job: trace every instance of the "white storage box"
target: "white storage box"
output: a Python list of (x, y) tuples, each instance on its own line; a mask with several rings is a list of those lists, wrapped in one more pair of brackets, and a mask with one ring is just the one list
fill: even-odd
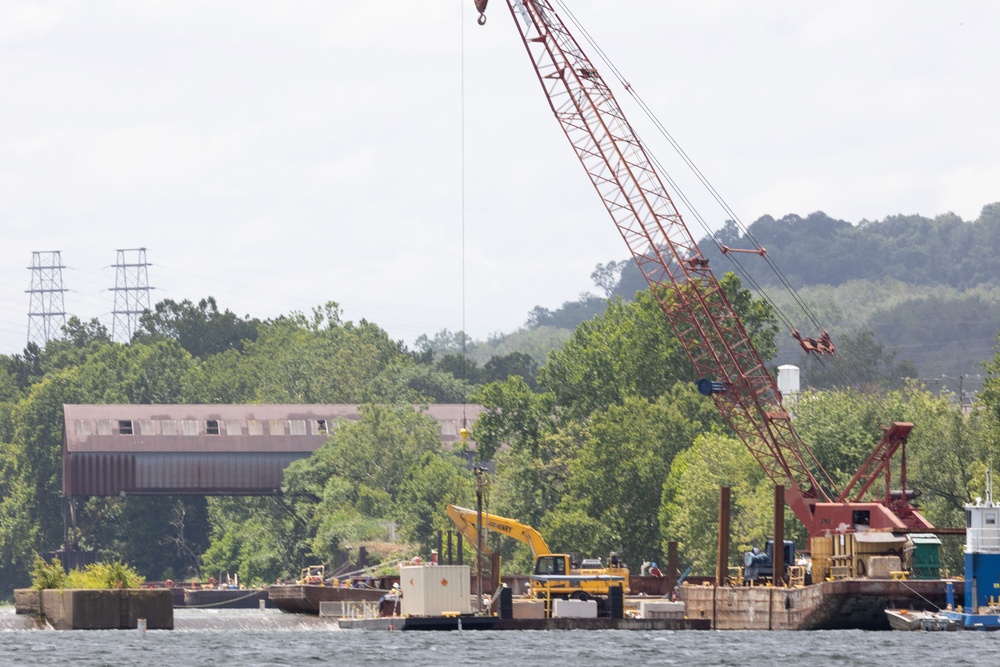
[(440, 616), (446, 613), (471, 613), (470, 594), (470, 569), (467, 565), (427, 565), (401, 567), (400, 580), (402, 595), (400, 611), (403, 616)]
[(552, 601), (553, 607), (552, 618), (597, 618), (598, 605), (596, 600), (588, 600), (586, 601), (557, 599)]
[(683, 601), (669, 601), (662, 600), (658, 601), (641, 601), (639, 607), (641, 619), (683, 619), (685, 609)]

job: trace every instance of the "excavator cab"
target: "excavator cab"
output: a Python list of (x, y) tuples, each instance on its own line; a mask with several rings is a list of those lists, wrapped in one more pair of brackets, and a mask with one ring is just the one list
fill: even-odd
[(566, 565), (566, 559), (565, 555), (544, 555), (538, 557), (535, 564), (534, 574), (539, 575), (563, 575), (567, 574)]

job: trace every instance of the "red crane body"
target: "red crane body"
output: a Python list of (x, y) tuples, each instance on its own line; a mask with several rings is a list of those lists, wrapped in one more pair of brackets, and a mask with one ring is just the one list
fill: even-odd
[[(838, 494), (831, 479), (795, 431), (776, 384), (672, 200), (650, 158), (601, 75), (547, 0), (507, 0), (507, 4), (552, 110), (695, 369), (702, 392), (711, 396), (720, 412), (773, 481), (786, 487), (786, 502), (811, 535), (852, 529), (859, 521), (875, 529), (931, 529), (930, 524), (903, 500), (891, 500), (888, 488), (891, 456), (904, 445), (912, 424), (894, 423), (844, 493)], [(871, 502), (861, 502), (877, 475), (886, 474), (886, 498)], [(474, 0), (483, 24), (487, 0)], [(826, 490), (811, 471), (820, 471)]]

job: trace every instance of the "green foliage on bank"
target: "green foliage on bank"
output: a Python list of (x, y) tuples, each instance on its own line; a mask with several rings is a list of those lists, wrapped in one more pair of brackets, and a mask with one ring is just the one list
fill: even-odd
[(33, 565), (31, 587), (36, 590), (55, 589), (119, 589), (140, 588), (146, 579), (136, 571), (134, 567), (118, 561), (92, 563), (80, 569), (73, 569), (66, 573), (59, 558), (53, 558), (50, 563), (36, 555)]
[[(485, 500), (488, 510), (539, 527), (553, 549), (594, 557), (615, 550), (631, 564), (664, 559), (667, 541), (680, 541), (682, 561), (701, 573), (714, 572), (718, 485), (733, 487), (733, 559), (743, 547), (761, 546), (770, 532), (772, 483), (743, 443), (735, 439), (711, 400), (696, 393), (692, 365), (651, 292), (641, 291), (631, 300), (613, 299), (561, 339), (546, 325), (520, 333), (528, 347), (518, 350), (493, 340), (471, 346), (464, 334), (438, 333), (409, 350), (372, 322), (344, 322), (336, 303), (264, 322), (235, 316), (209, 300), (160, 303), (129, 346), (112, 342), (99, 322), (69, 321), (63, 338), (0, 360), (0, 598), (33, 579), (60, 585), (56, 570), (39, 568), (34, 554), (54, 550), (63, 543), (64, 517), (61, 489), (62, 405), (68, 403), (358, 403), (364, 419), (337, 425), (324, 447), (287, 468), (280, 497), (128, 497), (77, 499), (68, 514), (68, 546), (100, 552), (105, 563), (126, 563), (150, 579), (188, 580), (230, 574), (249, 584), (296, 577), (303, 566), (322, 561), (334, 572), (354, 569), (363, 547), (370, 563), (429, 555), (437, 531), (452, 528), (443, 509), (450, 503), (473, 505), (474, 485), (465, 454), (441, 449), (436, 424), (414, 406), (436, 402), (478, 402), (486, 411), (473, 427), (477, 461), (494, 466)], [(878, 441), (882, 425), (901, 420), (916, 424), (908, 446), (909, 486), (922, 490), (921, 509), (935, 525), (961, 526), (961, 504), (982, 491), (985, 469), (996, 464), (1000, 395), (1000, 357), (985, 355), (985, 389), (977, 409), (961, 411), (954, 395), (909, 379), (905, 364), (874, 335), (859, 334), (839, 349), (845, 363), (860, 357), (877, 371), (850, 384), (828, 381), (826, 390), (805, 393), (794, 407), (796, 428), (837, 485), (843, 486)], [(725, 275), (722, 286), (763, 358), (771, 359), (780, 345), (773, 304), (754, 297), (733, 275)], [(507, 571), (526, 571), (530, 560), (526, 546), (497, 541)], [(804, 546), (801, 526), (789, 518), (788, 535)], [(460, 355), (463, 346), (486, 356)]]

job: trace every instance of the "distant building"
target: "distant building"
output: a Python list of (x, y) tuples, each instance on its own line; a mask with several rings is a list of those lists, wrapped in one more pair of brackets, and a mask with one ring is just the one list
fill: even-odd
[[(64, 405), (63, 495), (67, 497), (133, 495), (279, 495), (284, 469), (293, 461), (308, 457), (321, 446), (342, 420), (359, 420), (358, 405), (342, 404), (303, 405), (246, 404), (240, 405)], [(438, 404), (425, 407), (424, 411), (438, 421), (441, 444), (449, 450), (459, 441), (464, 418), (470, 428), (483, 410), (480, 405)], [(469, 449), (474, 452), (476, 443), (469, 441)]]

